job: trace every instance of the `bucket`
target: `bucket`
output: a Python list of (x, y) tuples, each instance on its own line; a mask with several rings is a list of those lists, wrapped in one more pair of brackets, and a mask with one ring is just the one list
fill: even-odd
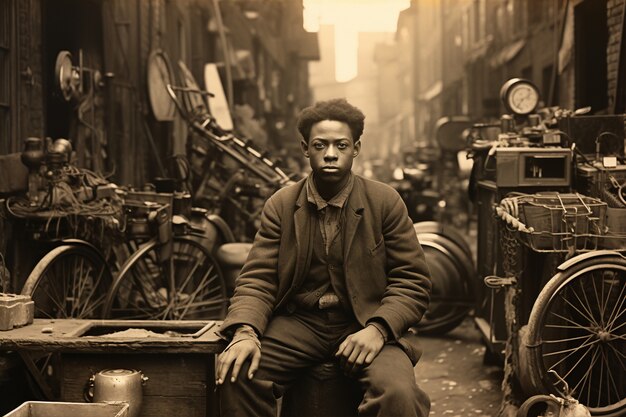
[(89, 389), (86, 395), (86, 399), (96, 402), (125, 402), (129, 404), (128, 417), (137, 417), (141, 409), (143, 397), (143, 386), (148, 379), (140, 371), (125, 369), (106, 369), (98, 372), (89, 379)]

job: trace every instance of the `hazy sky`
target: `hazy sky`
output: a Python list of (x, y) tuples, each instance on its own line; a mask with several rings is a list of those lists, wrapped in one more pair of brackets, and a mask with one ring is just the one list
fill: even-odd
[(348, 81), (356, 75), (356, 62), (358, 42), (357, 37), (357, 32), (395, 32), (398, 15), (399, 11), (409, 7), (410, 0), (304, 0), (304, 28), (309, 31), (317, 31), (320, 24), (335, 25), (336, 62), (337, 68), (336, 76), (338, 81)]

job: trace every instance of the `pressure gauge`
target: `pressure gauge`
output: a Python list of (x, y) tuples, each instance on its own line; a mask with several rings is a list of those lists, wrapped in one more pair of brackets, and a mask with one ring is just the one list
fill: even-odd
[(538, 89), (533, 83), (528, 80), (519, 78), (513, 78), (506, 82), (502, 87), (500, 91), (500, 96), (507, 111), (519, 115), (527, 115), (536, 110), (539, 102), (539, 93)]
[(62, 94), (63, 98), (68, 102), (76, 92), (78, 81), (78, 70), (73, 66), (71, 53), (68, 51), (60, 51), (57, 56), (55, 64), (55, 84)]

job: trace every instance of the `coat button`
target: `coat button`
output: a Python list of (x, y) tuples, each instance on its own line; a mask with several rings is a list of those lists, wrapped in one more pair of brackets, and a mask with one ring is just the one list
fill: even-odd
[(329, 265), (329, 269), (332, 270), (334, 269), (334, 267), (331, 263), (331, 265)]

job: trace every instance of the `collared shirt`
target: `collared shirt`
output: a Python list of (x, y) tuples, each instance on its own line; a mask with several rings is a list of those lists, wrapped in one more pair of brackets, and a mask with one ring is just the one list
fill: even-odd
[(344, 188), (328, 201), (321, 197), (317, 189), (313, 178), (313, 174), (309, 175), (306, 186), (307, 188), (307, 198), (310, 203), (316, 206), (317, 210), (320, 229), (324, 243), (325, 251), (327, 255), (330, 247), (333, 241), (339, 234), (341, 227), (341, 216), (342, 210), (353, 188), (354, 182), (354, 177), (351, 172), (349, 178)]

